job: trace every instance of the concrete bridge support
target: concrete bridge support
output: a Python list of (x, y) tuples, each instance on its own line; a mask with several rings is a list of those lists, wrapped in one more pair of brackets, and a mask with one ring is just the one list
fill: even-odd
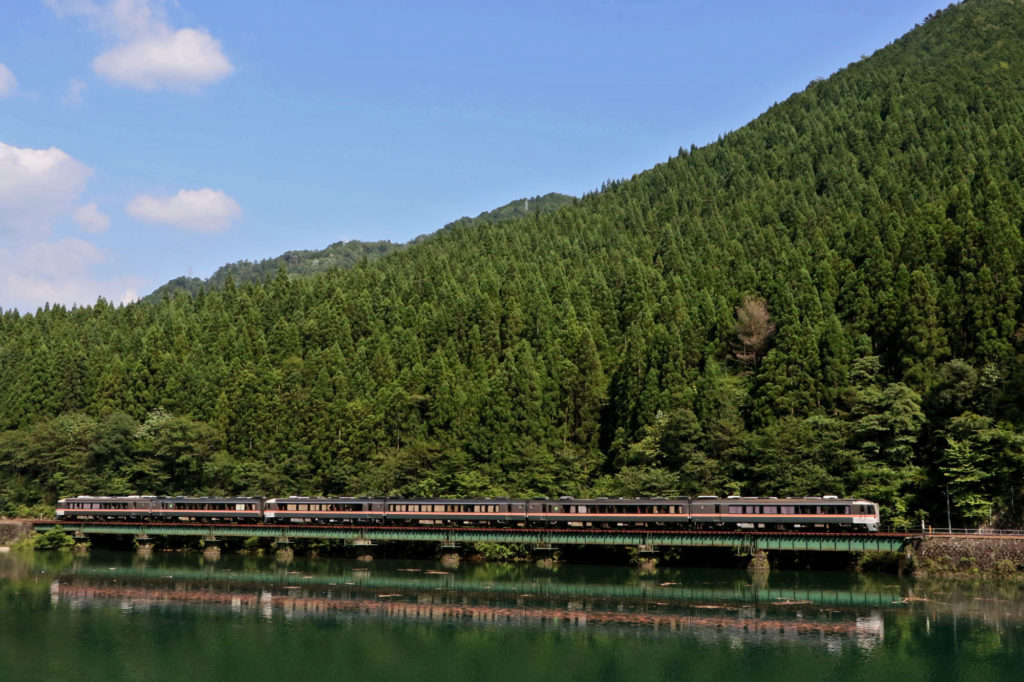
[(747, 569), (751, 574), (760, 574), (767, 575), (770, 571), (770, 565), (767, 551), (760, 549), (753, 549)]
[(544, 542), (534, 544), (531, 548), (531, 555), (536, 565), (543, 568), (553, 568), (555, 562), (554, 557), (557, 547), (549, 543)]
[(220, 559), (222, 548), (222, 542), (215, 536), (210, 535), (204, 537), (202, 541), (203, 545), (203, 560), (216, 561)]
[(281, 536), (275, 539), (275, 557), (279, 562), (288, 563), (294, 558), (294, 549), (291, 540), (285, 536)]
[(149, 558), (153, 555), (154, 542), (153, 538), (143, 533), (135, 536), (134, 543), (137, 555), (142, 558)]
[(460, 564), (461, 560), (461, 556), (458, 544), (450, 540), (446, 540), (441, 543), (440, 550), (441, 548), (440, 562), (443, 567), (449, 569), (457, 568)]
[(91, 542), (86, 534), (79, 530), (78, 530), (73, 534), (74, 542), (73, 551), (75, 554), (82, 555), (87, 554), (91, 546)]
[(652, 575), (656, 572), (658, 563), (658, 556), (657, 551), (654, 545), (638, 545), (634, 560), (637, 565), (640, 575)]
[(371, 540), (364, 538), (354, 538), (351, 542), (356, 554), (356, 560), (361, 562), (368, 563), (372, 562), (374, 559), (374, 545)]

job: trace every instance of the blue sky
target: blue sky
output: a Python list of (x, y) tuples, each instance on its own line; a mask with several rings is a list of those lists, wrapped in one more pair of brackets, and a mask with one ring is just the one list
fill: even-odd
[(578, 195), (650, 167), (692, 144), (703, 145), (749, 121), (777, 101), (886, 45), (947, 3), (921, 0), (709, 1), (416, 2), (303, 0), (20, 0), (0, 3), (0, 308), (31, 312), (47, 301), (70, 305), (133, 300), (178, 275), (209, 276), (220, 265), (353, 239), (406, 241), (462, 216), (472, 216), (516, 199), (554, 191)]

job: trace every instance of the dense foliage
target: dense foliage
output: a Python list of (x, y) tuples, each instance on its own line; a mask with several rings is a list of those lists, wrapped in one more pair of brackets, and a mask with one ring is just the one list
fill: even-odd
[(978, 0), (948, 9), (886, 48), (793, 96), (738, 131), (550, 213), (483, 226), (458, 224), (377, 261), (301, 279), (280, 275), (263, 284), (235, 284), (150, 305), (50, 308), (29, 316), (7, 311), (0, 319), (0, 495), (7, 510), (67, 493), (210, 493), (466, 495), (817, 494), (858, 495), (879, 501), (894, 522), (945, 525), (948, 505), (953, 524), (1019, 523), (1024, 464), (1024, 310), (1021, 305), (1024, 262), (1024, 5), (1018, 0)]
[[(361, 262), (372, 262), (406, 246), (387, 241), (367, 242), (354, 240), (334, 243), (323, 249), (289, 251), (279, 256), (262, 260), (258, 262), (240, 261), (222, 266), (207, 280), (184, 276), (173, 279), (146, 296), (143, 300), (154, 303), (174, 296), (180, 291), (193, 296), (207, 288), (222, 289), (230, 278), (234, 284), (261, 283), (274, 277), (281, 269), (293, 277), (308, 276), (339, 268), (349, 268)], [(550, 212), (575, 201), (574, 197), (556, 193), (550, 193), (541, 197), (519, 199), (491, 211), (481, 213), (474, 218), (464, 217), (444, 227), (467, 226), (493, 223), (513, 218)], [(417, 243), (428, 239), (431, 235), (422, 235), (412, 242)]]
[(261, 283), (275, 276), (278, 271), (283, 269), (293, 276), (311, 275), (333, 269), (350, 267), (361, 261), (374, 261), (402, 247), (401, 245), (386, 241), (368, 242), (354, 240), (347, 242), (337, 242), (321, 250), (305, 250), (289, 251), (279, 256), (255, 262), (242, 260), (222, 266), (209, 278), (205, 280), (195, 277), (182, 276), (171, 280), (144, 297), (144, 301), (155, 303), (174, 296), (180, 291), (194, 296), (205, 288), (222, 288), (229, 278), (236, 284)]

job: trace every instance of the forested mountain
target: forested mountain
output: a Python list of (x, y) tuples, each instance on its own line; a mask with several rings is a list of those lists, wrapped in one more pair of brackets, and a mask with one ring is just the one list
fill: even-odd
[(155, 290), (142, 300), (153, 303), (172, 297), (180, 291), (194, 296), (207, 287), (222, 288), (230, 277), (235, 284), (262, 283), (273, 277), (282, 269), (293, 276), (303, 276), (327, 271), (331, 269), (351, 267), (362, 260), (373, 261), (403, 247), (388, 241), (365, 242), (353, 240), (348, 242), (337, 242), (321, 250), (305, 250), (289, 251), (279, 256), (262, 260), (258, 262), (239, 261), (222, 266), (207, 280), (184, 276), (173, 279)]
[[(207, 287), (222, 288), (230, 277), (236, 284), (261, 283), (271, 279), (282, 269), (291, 276), (307, 276), (339, 268), (348, 268), (362, 261), (372, 262), (405, 246), (387, 241), (366, 242), (354, 240), (337, 242), (321, 250), (305, 250), (289, 251), (279, 256), (255, 262), (240, 261), (222, 266), (207, 280), (184, 276), (173, 279), (142, 299), (148, 302), (158, 302), (182, 292), (194, 296)], [(575, 198), (567, 195), (550, 193), (541, 197), (519, 199), (491, 211), (482, 213), (474, 218), (464, 217), (446, 225), (442, 230), (457, 225), (464, 227), (550, 212), (573, 202)], [(427, 234), (412, 241), (419, 242), (432, 236)]]
[(464, 227), (501, 222), (502, 221), (548, 213), (576, 202), (576, 197), (552, 192), (542, 196), (518, 199), (494, 210), (481, 213), (474, 218), (464, 217), (446, 225), (444, 229), (448, 229), (455, 226)]
[(612, 183), (556, 212), (484, 225), (457, 226), (373, 262), (302, 278), (276, 277), (264, 284), (234, 284), (154, 305), (96, 306), (0, 316), (0, 496), (7, 512), (67, 493), (304, 493), (441, 495), (838, 494), (877, 499), (892, 522), (945, 524), (947, 492), (953, 524), (1019, 523), (1024, 464), (1024, 309), (1024, 4), (1019, 0), (975, 0), (943, 11), (891, 45), (772, 107), (750, 124), (701, 149), (692, 148), (627, 181)]

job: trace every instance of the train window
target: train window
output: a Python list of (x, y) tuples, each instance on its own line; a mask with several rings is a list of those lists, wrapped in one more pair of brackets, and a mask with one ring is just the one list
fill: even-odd
[(777, 506), (773, 505), (764, 505), (763, 508), (763, 514), (777, 514), (778, 510)]
[(795, 506), (782, 505), (781, 508), (781, 514), (795, 514)]
[(759, 512), (757, 512), (757, 508), (758, 507), (749, 505), (745, 507), (745, 513), (748, 514), (755, 514)]
[(743, 507), (739, 505), (730, 505), (728, 508), (728, 514), (741, 514), (743, 511)]

